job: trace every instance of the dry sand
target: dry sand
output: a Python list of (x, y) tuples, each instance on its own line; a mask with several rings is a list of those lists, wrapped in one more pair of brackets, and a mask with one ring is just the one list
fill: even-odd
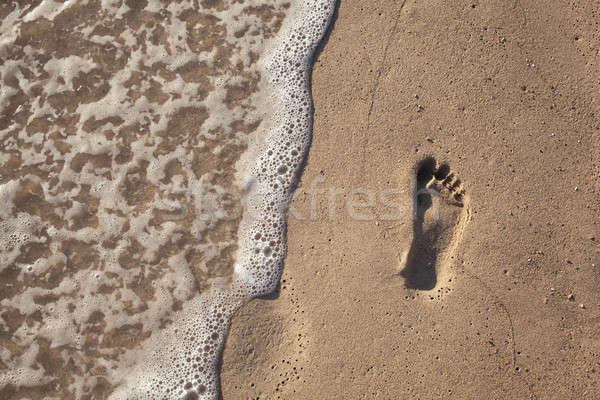
[[(225, 399), (372, 399), (430, 398), (537, 399), (600, 398), (600, 209), (599, 33), (597, 3), (588, 0), (574, 4), (558, 1), (459, 2), (411, 1), (341, 2), (334, 26), (312, 74), (315, 109), (314, 143), (292, 207), (305, 218), (290, 216), (287, 259), (280, 292), (269, 299), (255, 300), (243, 308), (234, 319), (223, 360), (222, 387)], [(414, 205), (415, 165), (429, 155), (453, 173), (440, 193), (439, 206)], [(348, 213), (347, 202), (358, 188), (377, 194), (375, 206), (360, 209), (363, 221)], [(379, 197), (387, 188), (402, 191), (397, 199), (404, 211), (401, 218), (387, 219), (391, 211)], [(330, 213), (329, 200), (332, 188), (338, 191)], [(315, 196), (315, 186), (326, 191)], [(458, 202), (452, 196), (463, 190)], [(311, 201), (316, 212), (310, 219)]]

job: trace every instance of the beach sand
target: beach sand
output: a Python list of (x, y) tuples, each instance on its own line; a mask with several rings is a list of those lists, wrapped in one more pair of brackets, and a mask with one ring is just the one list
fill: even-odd
[[(600, 397), (600, 136), (599, 105), (600, 19), (591, 0), (572, 4), (559, 2), (404, 1), (341, 2), (333, 27), (313, 70), (315, 117), (313, 142), (289, 220), (288, 253), (280, 291), (267, 299), (256, 299), (237, 312), (227, 341), (222, 368), (222, 387), (224, 399), (387, 399), (414, 398), (555, 399)], [(429, 198), (414, 195), (432, 185)]]

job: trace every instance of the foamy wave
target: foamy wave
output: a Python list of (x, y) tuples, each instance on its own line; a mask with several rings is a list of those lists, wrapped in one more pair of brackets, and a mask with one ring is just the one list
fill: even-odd
[(90, 394), (98, 398), (214, 398), (218, 392), (218, 362), (231, 316), (242, 303), (277, 287), (285, 255), (286, 213), (302, 163), (310, 144), (312, 121), (310, 72), (313, 54), (332, 16), (333, 0), (287, 3), (283, 0), (214, 2), (189, 0), (133, 2), (84, 0), (61, 2), (45, 0), (36, 6), (0, 5), (1, 108), (0, 131), (0, 254), (1, 294), (0, 329), (11, 338), (11, 347), (0, 350), (0, 360), (9, 370), (0, 372), (0, 390), (16, 397), (24, 387), (60, 398), (78, 398)]

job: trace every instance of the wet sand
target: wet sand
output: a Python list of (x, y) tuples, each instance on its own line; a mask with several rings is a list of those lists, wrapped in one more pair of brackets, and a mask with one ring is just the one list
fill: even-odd
[[(280, 291), (268, 299), (254, 300), (237, 313), (227, 342), (222, 369), (222, 390), (225, 399), (302, 399), (495, 398), (536, 399), (593, 398), (600, 397), (600, 218), (600, 125), (598, 114), (600, 36), (591, 0), (574, 6), (558, 2), (517, 1), (504, 3), (417, 1), (399, 2), (341, 2), (335, 24), (313, 71), (315, 121), (313, 142), (289, 220), (288, 254)], [(426, 190), (430, 197), (416, 196), (415, 191)], [(418, 163), (430, 156), (428, 167)], [(398, 213), (390, 203), (401, 205)]]

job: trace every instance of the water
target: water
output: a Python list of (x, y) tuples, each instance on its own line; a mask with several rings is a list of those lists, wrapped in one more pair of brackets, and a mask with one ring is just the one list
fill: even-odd
[(310, 93), (310, 68), (315, 47), (323, 36), (333, 10), (333, 1), (136, 1), (86, 0), (60, 2), (44, 0), (28, 4), (14, 3), (0, 5), (0, 109), (0, 199), (0, 398), (83, 399), (87, 398), (138, 399), (216, 398), (219, 391), (218, 362), (232, 313), (251, 298), (271, 292), (278, 283), (285, 254), (286, 212), (312, 135), (312, 103)]

